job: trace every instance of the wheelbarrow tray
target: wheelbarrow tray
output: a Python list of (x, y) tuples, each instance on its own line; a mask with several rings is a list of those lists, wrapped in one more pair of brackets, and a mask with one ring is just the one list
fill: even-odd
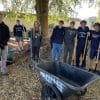
[(100, 77), (94, 74), (81, 69), (75, 67), (67, 64), (61, 63), (50, 62), (46, 62), (44, 63), (37, 64), (36, 68), (39, 73), (41, 82), (44, 84), (46, 84), (44, 83), (50, 84), (56, 87), (60, 93), (64, 95), (69, 94), (67, 95), (72, 94), (77, 94), (81, 91), (82, 91), (88, 87), (86, 86), (88, 86), (94, 82)]

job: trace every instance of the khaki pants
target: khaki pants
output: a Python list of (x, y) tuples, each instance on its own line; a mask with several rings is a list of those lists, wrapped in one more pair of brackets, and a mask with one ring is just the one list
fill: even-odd
[(2, 50), (0, 48), (0, 55), (1, 59), (0, 64), (0, 71), (2, 74), (6, 74), (8, 71), (6, 64), (7, 60), (8, 52), (8, 46), (4, 46), (6, 47)]

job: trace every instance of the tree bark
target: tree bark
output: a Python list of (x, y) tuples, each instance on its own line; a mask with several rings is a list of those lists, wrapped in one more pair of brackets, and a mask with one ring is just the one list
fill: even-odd
[(48, 37), (48, 6), (49, 0), (36, 0), (36, 6), (35, 7), (37, 16), (37, 20), (39, 20), (41, 25), (41, 29), (44, 37)]

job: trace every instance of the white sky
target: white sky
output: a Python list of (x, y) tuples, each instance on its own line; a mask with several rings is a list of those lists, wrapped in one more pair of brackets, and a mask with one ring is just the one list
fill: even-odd
[(97, 8), (94, 6), (89, 8), (88, 4), (85, 4), (85, 2), (82, 6), (82, 8), (78, 8), (77, 10), (78, 12), (78, 16), (76, 17), (83, 19), (85, 19), (89, 17), (96, 16), (97, 16), (98, 12), (98, 8)]
[(0, 2), (0, 11), (3, 11), (3, 6)]
[[(88, 4), (84, 3), (83, 3), (81, 8), (78, 8), (76, 9), (78, 13), (77, 18), (84, 19), (89, 18), (87, 17), (97, 16), (98, 11), (97, 8), (93, 7), (90, 7), (89, 9)], [(0, 3), (0, 11), (4, 10), (3, 9), (3, 6), (1, 2)]]

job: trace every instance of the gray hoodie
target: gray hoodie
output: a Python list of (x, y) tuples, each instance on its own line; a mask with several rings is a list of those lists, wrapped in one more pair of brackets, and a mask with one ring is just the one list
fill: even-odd
[(41, 33), (37, 33), (39, 32), (35, 33), (34, 32), (34, 37), (32, 34), (32, 47), (40, 47), (42, 43), (42, 37)]
[(76, 34), (77, 32), (75, 28), (73, 29), (72, 29), (69, 27), (67, 27), (66, 30), (64, 40), (64, 44), (69, 47), (73, 47), (74, 46)]

